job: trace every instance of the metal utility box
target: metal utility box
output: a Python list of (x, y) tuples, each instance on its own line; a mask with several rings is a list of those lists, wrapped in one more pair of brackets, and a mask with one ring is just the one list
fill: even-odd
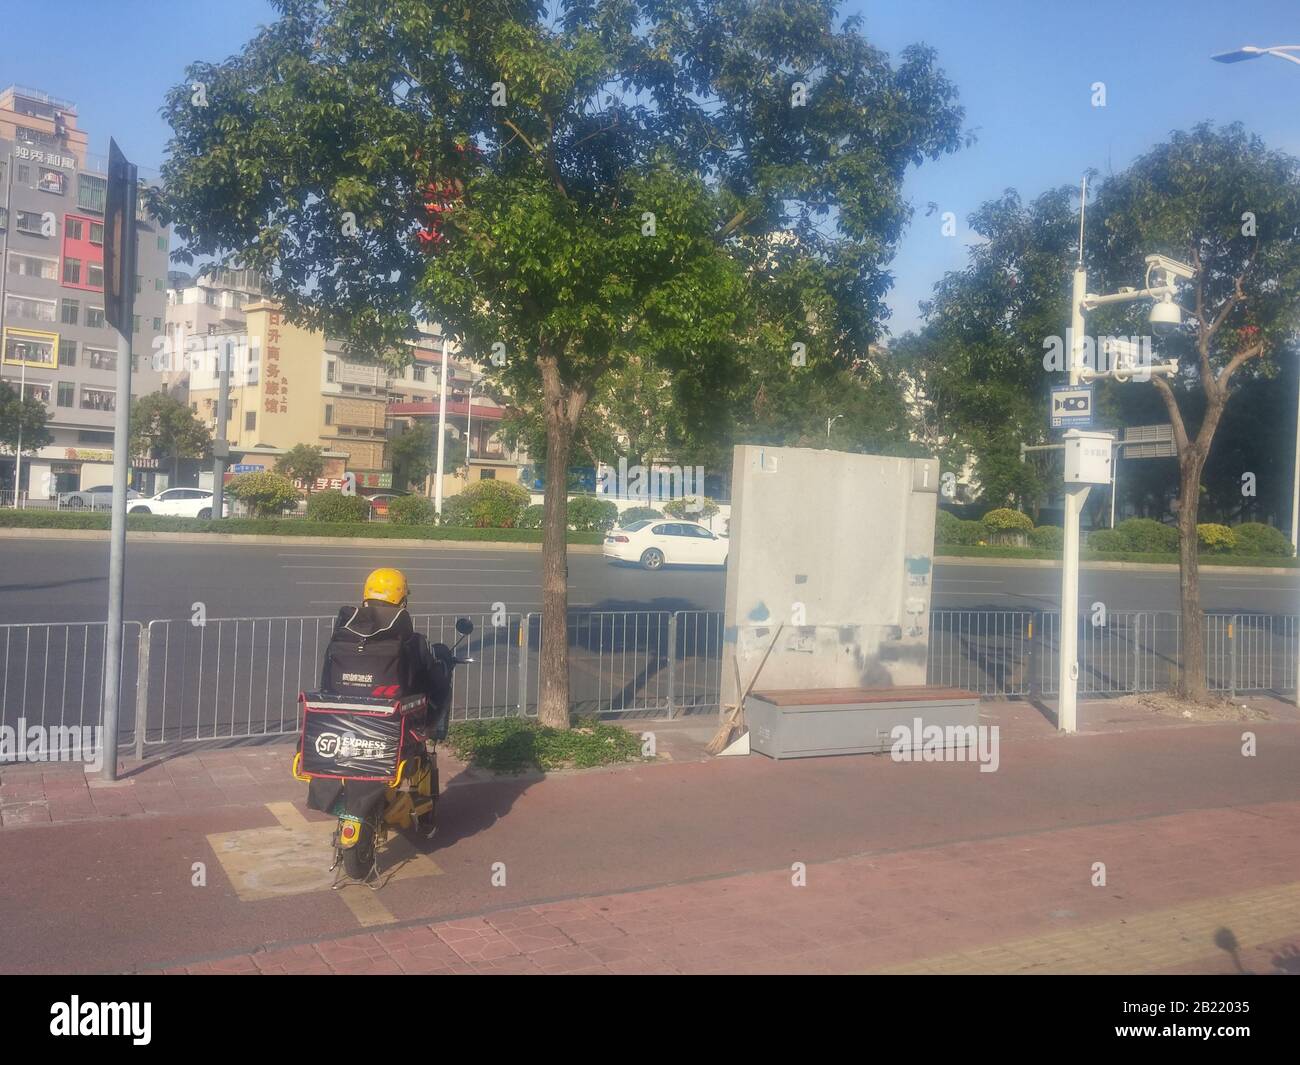
[[(754, 692), (745, 702), (745, 718), (749, 731), (750, 749), (775, 759), (881, 752), (895, 745), (891, 733), (900, 724), (914, 730), (913, 749), (921, 747), (921, 737), (915, 734), (916, 725), (975, 729), (978, 724), (979, 695), (965, 690), (933, 686), (914, 686), (879, 689), (863, 688), (801, 689)], [(969, 742), (973, 745), (975, 733), (971, 731)]]
[(1063, 434), (1064, 446), (1064, 480), (1065, 484), (1109, 485), (1112, 478), (1112, 453), (1114, 437), (1107, 433), (1070, 429)]

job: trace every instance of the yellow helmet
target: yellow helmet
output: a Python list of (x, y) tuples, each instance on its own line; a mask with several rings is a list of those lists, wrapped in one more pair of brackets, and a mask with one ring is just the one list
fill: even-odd
[(406, 579), (401, 571), (391, 568), (379, 568), (370, 573), (365, 582), (363, 593), (363, 600), (377, 600), (400, 606), (406, 602), (408, 595), (408, 587)]

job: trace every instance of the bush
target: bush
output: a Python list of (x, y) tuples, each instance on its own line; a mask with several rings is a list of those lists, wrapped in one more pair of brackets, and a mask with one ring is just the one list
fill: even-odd
[(432, 501), (421, 495), (409, 495), (392, 499), (389, 503), (388, 516), (390, 524), (405, 526), (424, 525), (432, 521), (434, 513)]
[(1063, 549), (1063, 540), (1064, 532), (1061, 527), (1053, 526), (1043, 526), (1032, 529), (1028, 535), (1031, 546), (1044, 549), (1059, 550)]
[[(461, 524), (479, 528), (515, 528), (524, 509), (530, 504), (530, 495), (523, 486), (498, 480), (481, 480), (471, 484), (462, 492), (450, 499), (459, 500), (456, 522), (447, 522), (447, 508), (444, 502), (444, 524)], [(460, 507), (464, 508), (463, 515), (459, 513)]]
[(240, 474), (231, 479), (225, 490), (233, 497), (249, 507), (254, 516), (273, 516), (281, 512), (288, 503), (298, 500), (298, 492), (291, 480), (278, 474), (263, 471)]
[(1152, 519), (1142, 518), (1131, 518), (1120, 522), (1115, 528), (1128, 551), (1151, 553), (1177, 553), (1179, 537), (1177, 529)]
[(1237, 539), (1236, 551), (1241, 554), (1275, 557), (1291, 557), (1294, 553), (1289, 539), (1278, 530), (1264, 523), (1252, 522), (1239, 525), (1233, 529)]
[(463, 528), (470, 527), (472, 523), (469, 501), (461, 494), (444, 498), (442, 511), (437, 523), (441, 526), (446, 526)]
[(571, 498), (567, 505), (567, 521), (569, 529), (586, 532), (605, 532), (612, 528), (618, 518), (617, 506), (611, 501), (599, 499), (593, 496), (582, 495)]
[(1094, 530), (1088, 535), (1086, 545), (1089, 549), (1099, 552), (1122, 552), (1127, 549), (1124, 539), (1117, 530), (1108, 529)]
[(663, 513), (671, 517), (699, 522), (714, 516), (718, 514), (720, 508), (716, 502), (706, 497), (695, 496), (688, 498), (671, 500), (663, 506)]
[(618, 521), (618, 525), (624, 528), (636, 521), (650, 519), (657, 519), (665, 516), (661, 512), (651, 507), (643, 506), (636, 506), (623, 511)]
[(515, 527), (523, 529), (541, 529), (544, 517), (544, 506), (540, 504), (531, 504), (523, 510)]
[(980, 522), (962, 520), (947, 511), (940, 510), (937, 515), (935, 540), (937, 544), (969, 546), (978, 545), (986, 537), (986, 529)]
[(368, 520), (370, 507), (368, 501), (363, 497), (345, 494), (338, 490), (328, 489), (311, 495), (308, 499), (306, 516), (308, 520), (327, 522), (364, 522)]
[(1232, 551), (1237, 545), (1237, 538), (1232, 529), (1225, 525), (1212, 523), (1204, 523), (1197, 526), (1198, 536), (1201, 548), (1211, 553), (1222, 553)]
[(1032, 521), (1027, 514), (1008, 508), (998, 508), (985, 513), (980, 522), (990, 531), (1018, 531), (1029, 532), (1033, 527)]

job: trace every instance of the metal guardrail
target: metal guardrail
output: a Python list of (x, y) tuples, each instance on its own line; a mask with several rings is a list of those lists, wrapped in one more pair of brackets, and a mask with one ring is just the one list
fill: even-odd
[[(120, 743), (140, 754), (161, 745), (281, 736), (298, 731), (298, 692), (316, 687), (334, 616), (162, 620), (124, 625), (121, 679), (124, 711)], [(657, 717), (712, 710), (719, 706), (725, 634), (721, 611), (606, 611), (570, 614), (567, 627), (572, 708), (577, 713)], [(0, 625), (0, 726), (56, 729), (94, 727), (101, 721), (106, 625), (101, 623)], [(1059, 654), (1059, 613), (1028, 611), (969, 611), (932, 610), (926, 680), (989, 696), (1055, 696)], [(460, 653), (476, 660), (455, 672), (452, 700), (453, 721), (536, 714), (542, 625), (539, 613), (471, 615), (475, 628)], [(1097, 696), (1162, 690), (1176, 679), (1182, 645), (1178, 614), (1166, 611), (1111, 611), (1099, 625), (1086, 615), (1079, 629), (1080, 694)], [(1205, 617), (1206, 681), (1210, 689), (1229, 693), (1294, 691), (1300, 650), (1300, 615), (1211, 614)], [(432, 642), (455, 643), (455, 614), (414, 615), (414, 625)]]

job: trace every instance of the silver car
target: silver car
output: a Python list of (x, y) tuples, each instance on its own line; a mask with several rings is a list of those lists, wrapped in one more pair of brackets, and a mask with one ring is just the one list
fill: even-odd
[[(59, 494), (58, 500), (61, 508), (102, 510), (111, 508), (113, 490), (111, 485), (99, 485), (91, 488)], [(133, 489), (127, 488), (127, 501), (141, 498), (141, 493)]]

